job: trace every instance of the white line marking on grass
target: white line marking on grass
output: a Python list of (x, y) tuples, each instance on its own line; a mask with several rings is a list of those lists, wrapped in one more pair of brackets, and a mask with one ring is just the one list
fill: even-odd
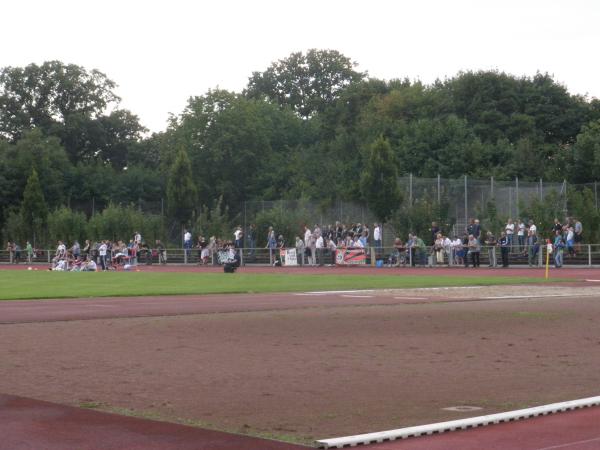
[(536, 407), (495, 414), (437, 423), (359, 435), (320, 440), (315, 443), (321, 448), (341, 448), (349, 446), (366, 445), (380, 442), (445, 432), (476, 427), (517, 420), (570, 410), (600, 405), (600, 396), (545, 405)]
[(555, 449), (571, 447), (574, 445), (578, 445), (585, 444), (593, 442), (600, 441), (600, 437), (596, 438), (585, 440), (572, 442), (553, 446), (536, 449), (539, 450), (551, 450)]
[(371, 295), (341, 295), (341, 297), (352, 298), (372, 298), (375, 296)]

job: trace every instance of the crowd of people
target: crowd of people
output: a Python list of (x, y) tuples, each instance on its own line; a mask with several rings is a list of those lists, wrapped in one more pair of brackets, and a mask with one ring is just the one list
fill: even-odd
[[(391, 251), (383, 248), (383, 236), (381, 224), (376, 223), (372, 225), (357, 223), (346, 225), (338, 221), (333, 225), (321, 226), (317, 224), (311, 229), (307, 224), (289, 245), (282, 234), (277, 234), (273, 227), (268, 228), (265, 247), (269, 253), (269, 262), (274, 265), (281, 265), (280, 250), (295, 248), (300, 265), (312, 265), (335, 264), (336, 251), (342, 249), (373, 249), (364, 252), (392, 266), (410, 265), (415, 266), (449, 265), (471, 267), (480, 267), (482, 251), (486, 253), (488, 267), (508, 267), (510, 258), (515, 256), (526, 257), (529, 266), (537, 266), (540, 246), (546, 243), (533, 220), (508, 220), (498, 235), (491, 230), (483, 231), (479, 219), (471, 219), (463, 234), (450, 236), (441, 229), (436, 222), (432, 222), (429, 234), (425, 239), (411, 232), (405, 242), (399, 237), (395, 238)], [(63, 241), (58, 241), (56, 249), (51, 259), (51, 270), (93, 271), (98, 270), (106, 271), (120, 267), (129, 268), (141, 263), (152, 264), (153, 260), (166, 265), (167, 253), (164, 245), (158, 238), (151, 246), (143, 240), (140, 232), (134, 232), (128, 242), (104, 240), (93, 242), (87, 239), (82, 246), (75, 240), (69, 248)], [(191, 231), (185, 229), (183, 235), (184, 261), (188, 263), (194, 261), (193, 250), (197, 251), (196, 263), (200, 265), (226, 263), (239, 265), (242, 249), (246, 249), (244, 257), (252, 261), (257, 252), (257, 227), (252, 223), (245, 232), (240, 224), (234, 228), (230, 240), (220, 239), (214, 236), (207, 239), (200, 234), (193, 243)], [(551, 230), (543, 231), (553, 249), (553, 258), (556, 267), (562, 267), (565, 251), (568, 257), (575, 257), (580, 250), (583, 228), (580, 220), (570, 217), (562, 223), (556, 218)], [(28, 240), (23, 248), (15, 242), (8, 242), (7, 247), (11, 261), (17, 264), (22, 261), (33, 262), (40, 254)], [(500, 253), (500, 261), (496, 258), (498, 249)]]
[(487, 253), (488, 267), (498, 267), (497, 250), (500, 250), (501, 267), (508, 267), (510, 257), (526, 257), (529, 267), (538, 266), (540, 246), (549, 243), (552, 247), (554, 262), (556, 267), (562, 267), (564, 250), (568, 252), (568, 257), (575, 257), (580, 248), (583, 237), (583, 226), (579, 220), (571, 217), (565, 219), (564, 224), (555, 218), (552, 228), (541, 234), (533, 220), (520, 220), (516, 222), (509, 218), (498, 236), (491, 230), (483, 232), (479, 219), (471, 219), (463, 234), (450, 237), (442, 232), (437, 223), (433, 222), (430, 229), (431, 241), (429, 247), (420, 237), (410, 233), (405, 244), (400, 237), (395, 239), (394, 249), (389, 258), (389, 265), (437, 265), (441, 264), (480, 267), (482, 250)]

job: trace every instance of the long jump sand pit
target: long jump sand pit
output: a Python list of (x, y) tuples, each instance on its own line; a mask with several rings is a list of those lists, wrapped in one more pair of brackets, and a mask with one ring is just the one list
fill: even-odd
[[(339, 302), (288, 309), (246, 311), (146, 317), (112, 318), (0, 325), (0, 391), (55, 402), (242, 432), (266, 435), (308, 443), (314, 439), (383, 430), (504, 411), (577, 398), (598, 395), (600, 364), (600, 287), (517, 287), (443, 290), (413, 290), (377, 293), (372, 296), (344, 298), (338, 293)], [(471, 412), (445, 410), (459, 405), (482, 408)]]

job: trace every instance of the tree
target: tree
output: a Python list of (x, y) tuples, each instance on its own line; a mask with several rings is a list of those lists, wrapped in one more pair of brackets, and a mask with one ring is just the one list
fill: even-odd
[(380, 222), (384, 223), (389, 220), (395, 210), (399, 207), (402, 200), (402, 196), (398, 182), (398, 170), (390, 144), (382, 135), (373, 143), (361, 180), (361, 192), (366, 201), (369, 208)]
[(113, 91), (117, 85), (98, 70), (88, 71), (83, 67), (58, 61), (48, 61), (41, 65), (31, 64), (25, 67), (6, 67), (0, 70), (0, 134), (15, 140), (25, 131), (35, 127), (48, 132), (53, 125), (64, 122), (71, 114), (82, 114), (89, 117), (96, 118), (104, 112), (108, 105), (115, 104), (120, 100)]
[(169, 214), (181, 224), (182, 226), (191, 219), (196, 205), (197, 197), (197, 190), (192, 177), (191, 165), (187, 153), (183, 147), (181, 147), (173, 164), (167, 183), (167, 202)]
[(245, 93), (248, 97), (263, 100), (271, 100), (282, 106), (288, 106), (302, 117), (307, 118), (324, 109), (335, 101), (346, 87), (365, 78), (366, 74), (354, 70), (355, 64), (349, 58), (334, 50), (324, 50), (310, 49), (305, 56), (302, 52), (292, 53), (289, 57), (274, 63), (264, 72), (254, 72), (249, 80), (248, 87)]
[(25, 230), (26, 235), (31, 237), (34, 241), (42, 236), (43, 227), (47, 220), (48, 210), (41, 187), (37, 172), (34, 168), (27, 181), (23, 196), (23, 201), (21, 207), (21, 214), (23, 226)]

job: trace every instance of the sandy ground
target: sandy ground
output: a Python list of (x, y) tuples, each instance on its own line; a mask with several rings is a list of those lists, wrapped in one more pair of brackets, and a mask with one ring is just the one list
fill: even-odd
[[(0, 325), (0, 392), (74, 405), (92, 406), (115, 411), (130, 410), (164, 420), (183, 420), (199, 425), (255, 433), (266, 433), (301, 441), (387, 429), (496, 412), (596, 395), (600, 379), (600, 287), (548, 286), (424, 289), (369, 293), (362, 301), (353, 298), (353, 304), (291, 309), (197, 314), (169, 317), (114, 318)], [(442, 408), (461, 405), (477, 406), (482, 409), (469, 413), (447, 411)], [(403, 297), (408, 301), (378, 305), (376, 297)]]

